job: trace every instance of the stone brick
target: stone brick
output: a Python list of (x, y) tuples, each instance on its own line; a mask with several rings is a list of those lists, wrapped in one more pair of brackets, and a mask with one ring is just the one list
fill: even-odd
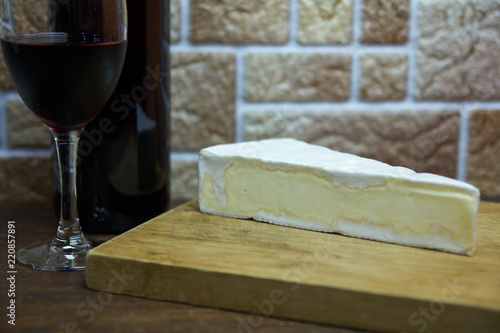
[(7, 143), (10, 148), (45, 148), (50, 147), (52, 140), (52, 136), (48, 127), (35, 116), (25, 105), (21, 100), (12, 98), (7, 100), (5, 103), (6, 121), (7, 127)]
[(216, 144), (233, 142), (235, 137), (235, 58), (234, 54), (227, 53), (173, 52), (171, 62), (172, 88), (171, 86), (172, 104), (171, 124), (172, 132), (172, 149), (182, 151), (188, 150), (196, 151), (204, 147)]
[(13, 2), (11, 8), (13, 27), (15, 32), (20, 33), (35, 33), (40, 31), (40, 29), (47, 29), (49, 17), (48, 12), (48, 7), (46, 2), (37, 0), (21, 0)]
[(338, 0), (334, 1), (328, 0), (300, 0), (300, 18), (298, 39), (301, 44), (347, 44), (351, 42), (352, 28), (352, 0)]
[(3, 57), (3, 53), (1, 51), (1, 47), (0, 49), (0, 89), (3, 90), (14, 90), (14, 88), (6, 67)]
[(421, 100), (497, 100), (500, 95), (500, 36), (500, 2), (495, 0), (420, 0), (419, 9), (419, 32), (416, 81), (417, 85), (416, 97)]
[(49, 203), (51, 199), (52, 183), (52, 175), (50, 157), (2, 157), (0, 160), (0, 204), (7, 205), (17, 203), (25, 203), (32, 202)]
[(419, 172), (429, 172), (452, 177), (456, 177), (456, 171), (460, 115), (458, 110), (439, 110), (435, 111), (425, 110), (361, 110), (301, 111), (281, 109), (282, 110), (248, 110), (245, 114), (245, 140), (256, 140), (277, 137), (291, 137), (337, 150), (379, 160), (392, 165), (406, 166)]
[(369, 101), (401, 100), (406, 97), (408, 62), (407, 55), (399, 53), (381, 53), (375, 54), (365, 54), (361, 55), (361, 76), (360, 99)]
[(173, 159), (171, 163), (171, 192), (172, 200), (177, 201), (187, 201), (196, 198), (198, 194), (198, 163), (197, 159), (193, 160), (175, 160)]
[(467, 161), (467, 173), (466, 180), (480, 188), (482, 197), (487, 199), (489, 198), (500, 199), (500, 193), (500, 110), (473, 110), (470, 115), (469, 128), (468, 156)]
[(269, 101), (344, 101), (349, 99), (351, 74), (350, 68), (351, 60), (350, 55), (325, 53), (251, 53), (246, 56), (245, 99), (252, 102)]
[(363, 6), (362, 29), (362, 43), (371, 44), (402, 44), (408, 42), (408, 30), (409, 12), (410, 0), (363, 0)]
[(289, 0), (256, 0), (252, 1), (242, 0), (232, 0), (228, 1), (214, 0), (199, 0), (195, 1), (191, 1), (191, 10), (190, 17), (191, 41), (195, 43), (228, 43), (247, 44), (252, 43), (275, 44), (283, 44), (288, 41), (289, 29)]
[(167, 35), (170, 34), (171, 43), (176, 43), (180, 41), (181, 18), (181, 11), (180, 0), (170, 0), (170, 26), (165, 25), (165, 36), (169, 36)]

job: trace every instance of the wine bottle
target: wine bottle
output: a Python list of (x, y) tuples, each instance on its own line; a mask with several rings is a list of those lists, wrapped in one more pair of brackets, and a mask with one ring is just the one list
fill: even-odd
[[(169, 8), (169, 0), (127, 0), (128, 12), (128, 44), (125, 62), (119, 82), (111, 98), (99, 115), (85, 127), (80, 140), (77, 173), (77, 194), (80, 222), (84, 233), (121, 233), (165, 211), (169, 200), (169, 104), (169, 36), (164, 35), (164, 27), (169, 25), (167, 12)], [(56, 20), (58, 24), (70, 25), (73, 20), (81, 18), (68, 17), (62, 10)], [(54, 186), (54, 202), (57, 212), (59, 201), (58, 187)], [(54, 167), (54, 177), (58, 177), (58, 171)]]

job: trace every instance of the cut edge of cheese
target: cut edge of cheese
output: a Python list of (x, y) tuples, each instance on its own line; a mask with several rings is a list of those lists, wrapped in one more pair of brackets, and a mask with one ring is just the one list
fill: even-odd
[(266, 140), (214, 146), (201, 150), (199, 157), (199, 204), (201, 212), (237, 218), (251, 218), (255, 220), (316, 231), (332, 232), (355, 237), (463, 254), (472, 255), (475, 247), (475, 218), (479, 203), (479, 189), (462, 181), (432, 174), (418, 173), (406, 168), (391, 166), (381, 162), (335, 151), (293, 139), (271, 139)]

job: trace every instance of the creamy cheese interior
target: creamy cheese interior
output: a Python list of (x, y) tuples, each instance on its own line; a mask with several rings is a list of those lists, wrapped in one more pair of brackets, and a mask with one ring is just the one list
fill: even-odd
[[(433, 175), (416, 174), (404, 177), (376, 176), (359, 175), (359, 181), (347, 183), (345, 174), (340, 173), (337, 180), (335, 171), (327, 172), (323, 169), (285, 163), (264, 161), (250, 157), (221, 157), (207, 152), (200, 160), (200, 187), (199, 198), (201, 211), (228, 216), (247, 218), (310, 229), (341, 233), (354, 236), (410, 245), (440, 249), (452, 252), (472, 254), (474, 247), (475, 218), (478, 202), (478, 192), (471, 191), (471, 185), (460, 186), (457, 181)], [(217, 168), (210, 168), (211, 160)], [(440, 177), (433, 182), (431, 176)]]

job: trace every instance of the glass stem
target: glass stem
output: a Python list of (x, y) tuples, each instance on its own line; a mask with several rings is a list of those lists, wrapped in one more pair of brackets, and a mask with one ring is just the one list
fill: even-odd
[(78, 144), (82, 130), (72, 130), (65, 132), (59, 132), (52, 130), (56, 145), (59, 169), (59, 176), (61, 200), (59, 226), (58, 227), (57, 234), (51, 245), (57, 249), (67, 252), (78, 251), (91, 246), (85, 237), (81, 229), (78, 215), (77, 200), (76, 172), (78, 151)]

